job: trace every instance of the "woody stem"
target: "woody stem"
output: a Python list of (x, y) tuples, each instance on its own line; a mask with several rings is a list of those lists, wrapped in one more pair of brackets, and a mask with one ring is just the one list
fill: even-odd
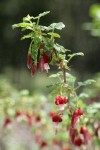
[(66, 83), (66, 70), (64, 66), (63, 71), (63, 73), (64, 83)]

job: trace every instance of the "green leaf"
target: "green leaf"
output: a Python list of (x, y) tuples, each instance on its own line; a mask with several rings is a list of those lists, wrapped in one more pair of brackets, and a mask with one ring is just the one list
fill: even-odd
[(50, 78), (56, 78), (60, 76), (62, 76), (58, 73), (54, 74), (53, 74), (48, 77)]
[(77, 103), (78, 107), (82, 107), (81, 108), (86, 106), (85, 103), (84, 104), (82, 100), (78, 100)]
[(34, 35), (33, 33), (34, 32), (30, 33), (26, 35), (25, 35), (20, 39), (23, 40), (29, 38), (31, 38), (32, 39)]
[(67, 51), (71, 51), (67, 49), (65, 49), (61, 44), (60, 46), (57, 42), (55, 45), (54, 43), (54, 47), (60, 54), (60, 52), (65, 53)]
[(23, 18), (23, 22), (30, 22), (32, 18), (33, 20), (34, 18), (34, 17), (29, 15), (29, 13), (27, 16)]
[(53, 44), (51, 40), (52, 39), (50, 39), (46, 37), (47, 38), (43, 38), (43, 39), (45, 46), (44, 46), (47, 51), (51, 51), (53, 48)]
[(94, 108), (99, 109), (100, 109), (100, 103), (96, 103), (96, 101), (93, 105)]
[(84, 56), (84, 53), (80, 52), (76, 53), (70, 54), (67, 56), (69, 57), (68, 62), (74, 57), (77, 56)]
[(60, 86), (61, 83), (57, 82), (56, 83), (50, 84), (45, 87), (50, 88), (52, 87), (55, 86), (57, 87)]
[(48, 30), (48, 27), (39, 25), (40, 29), (43, 31)]
[(38, 16), (38, 17), (42, 17), (50, 13), (50, 11), (45, 11), (47, 12), (40, 13)]
[(61, 22), (57, 23), (52, 23), (49, 27), (49, 29), (53, 30), (56, 29), (61, 30), (66, 26)]
[(78, 82), (78, 85), (81, 86), (85, 86), (90, 85), (96, 82), (95, 80), (89, 79), (83, 82)]
[(89, 95), (85, 93), (82, 93), (78, 96), (81, 98), (88, 98), (89, 96)]
[(24, 23), (20, 23), (12, 25), (12, 27), (13, 29), (21, 27), (20, 28), (26, 29), (33, 30), (33, 28), (35, 25), (35, 23), (29, 24), (31, 23), (26, 23), (22, 22)]
[(77, 53), (75, 53), (67, 55), (70, 57), (79, 56), (83, 56), (85, 55), (81, 52)]
[(100, 19), (100, 4), (95, 4), (91, 6), (89, 12), (90, 16), (93, 17), (97, 17), (97, 15)]
[(54, 37), (56, 37), (60, 38), (60, 35), (56, 33), (52, 32), (49, 32), (48, 34)]

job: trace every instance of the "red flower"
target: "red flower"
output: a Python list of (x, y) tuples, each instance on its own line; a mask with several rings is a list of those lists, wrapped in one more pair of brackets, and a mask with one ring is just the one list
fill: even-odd
[(40, 122), (41, 121), (41, 117), (39, 116), (36, 117), (36, 122)]
[(45, 52), (43, 55), (39, 60), (39, 69), (41, 73), (43, 70), (43, 69), (46, 70), (47, 74), (48, 73), (48, 69), (50, 69), (49, 64), (49, 58), (47, 54)]
[(77, 140), (76, 138), (74, 142), (75, 146), (76, 146), (80, 147), (82, 144), (82, 139), (81, 138), (77, 138)]
[(83, 112), (79, 107), (78, 110), (74, 111), (72, 118), (71, 125), (73, 128), (76, 126), (79, 119), (82, 114), (83, 116)]
[(37, 67), (37, 65), (35, 64), (33, 64), (31, 68), (31, 74), (33, 77), (36, 71)]
[(16, 116), (18, 117), (24, 114), (23, 113), (21, 110), (20, 110), (16, 110)]
[(52, 121), (56, 123), (58, 123), (62, 122), (62, 118), (58, 115), (54, 115), (52, 118)]
[(46, 141), (42, 141), (40, 147), (43, 148), (47, 146), (48, 145)]
[(64, 110), (65, 105), (67, 102), (68, 101), (66, 97), (63, 98), (63, 97), (59, 95), (57, 96), (56, 97), (55, 104), (58, 105), (59, 105), (59, 109), (62, 110)]
[(51, 118), (56, 115), (56, 113), (52, 111), (50, 112), (49, 113), (49, 114)]
[(11, 123), (11, 122), (10, 118), (6, 118), (4, 124), (4, 126), (10, 125)]
[(71, 127), (70, 128), (70, 138), (72, 143), (74, 143), (75, 139), (78, 135), (78, 133), (77, 129), (75, 129)]
[(30, 69), (32, 66), (32, 61), (33, 63), (32, 59), (31, 55), (32, 54), (28, 53), (27, 58), (27, 67)]
[(83, 109), (82, 111), (79, 107), (78, 110), (78, 114), (79, 116), (83, 115)]
[(59, 95), (55, 97), (57, 98), (56, 99), (55, 104), (58, 105), (62, 104), (66, 104), (68, 100), (67, 100), (65, 96), (64, 98)]
[(91, 138), (88, 131), (85, 127), (81, 127), (80, 132), (83, 136), (83, 142), (84, 144), (88, 144), (88, 142), (89, 142)]

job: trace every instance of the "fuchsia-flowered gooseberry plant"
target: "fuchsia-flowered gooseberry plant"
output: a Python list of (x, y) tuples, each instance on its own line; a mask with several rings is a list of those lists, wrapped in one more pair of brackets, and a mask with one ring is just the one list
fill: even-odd
[[(55, 74), (50, 75), (49, 78), (53, 78), (57, 79), (51, 84), (46, 87), (51, 88), (53, 89), (52, 100), (55, 99), (54, 103), (55, 107), (57, 105), (56, 109), (58, 109), (56, 111), (52, 111), (48, 114), (51, 118), (52, 121), (57, 129), (59, 125), (62, 125), (64, 121), (69, 126), (68, 131), (69, 129), (69, 138), (72, 144), (79, 147), (83, 144), (87, 144), (90, 139), (89, 133), (87, 129), (83, 128), (82, 121), (80, 122), (82, 116), (83, 121), (84, 119), (84, 113), (85, 115), (84, 109), (86, 112), (85, 104), (83, 104), (81, 97), (77, 93), (76, 91), (79, 87), (88, 85), (95, 81), (89, 80), (82, 82), (75, 83), (76, 79), (71, 73), (70, 75), (70, 69), (69, 64), (72, 58), (76, 56), (81, 56), (85, 55), (82, 52), (76, 53), (71, 54), (70, 50), (66, 49), (61, 45), (56, 42), (56, 38), (60, 38), (60, 36), (57, 32), (57, 30), (62, 30), (65, 26), (62, 22), (56, 23), (52, 23), (48, 26), (44, 26), (40, 24), (40, 20), (41, 18), (49, 13), (49, 11), (42, 13), (35, 17), (28, 15), (27, 16), (23, 18), (23, 22), (13, 25), (13, 28), (21, 28), (22, 31), (28, 31), (28, 34), (23, 36), (21, 39), (23, 40), (28, 38), (30, 41), (27, 58), (27, 67), (31, 70), (31, 74), (33, 77), (38, 69), (41, 73), (44, 69), (48, 75), (48, 73), (51, 65), (56, 66), (60, 71)], [(28, 115), (27, 116), (27, 117), (29, 124), (34, 125), (32, 116)], [(41, 118), (38, 116), (36, 119), (37, 122), (41, 122)], [(42, 147), (46, 146), (48, 144), (42, 143), (41, 146)], [(80, 133), (78, 131), (81, 126)], [(82, 138), (78, 136), (81, 134)], [(67, 122), (66, 120), (65, 118), (67, 118)], [(63, 113), (60, 112), (63, 111)]]

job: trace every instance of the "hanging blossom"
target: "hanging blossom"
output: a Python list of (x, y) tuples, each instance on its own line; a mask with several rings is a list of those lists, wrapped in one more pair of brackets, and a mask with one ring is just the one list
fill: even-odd
[(63, 122), (62, 121), (62, 119), (60, 115), (57, 114), (53, 116), (52, 119), (52, 120), (55, 124), (55, 128), (59, 128), (59, 123)]
[(70, 133), (69, 131), (71, 143), (75, 145), (76, 146), (80, 147), (83, 143), (82, 139), (79, 137), (79, 134), (77, 129), (70, 127)]
[(28, 52), (27, 59), (27, 66), (29, 70), (32, 66), (33, 61), (31, 56), (30, 52)]
[(78, 133), (78, 130), (75, 128), (70, 127), (70, 132), (69, 132), (71, 143), (75, 145), (76, 146), (80, 147), (81, 145), (88, 144), (91, 139), (90, 135), (87, 129), (85, 129), (87, 128), (82, 126), (79, 131)]
[(88, 143), (91, 139), (90, 135), (87, 129), (85, 128), (87, 127), (82, 127), (81, 126), (80, 131), (81, 136), (82, 134), (83, 144), (88, 144)]
[(75, 139), (74, 144), (76, 146), (80, 147), (83, 143), (82, 139), (79, 137)]
[(6, 117), (8, 118), (5, 118), (4, 125), (5, 128), (7, 125), (7, 127), (11, 125), (12, 122), (10, 118)]
[(49, 56), (45, 53), (43, 53), (43, 54), (39, 60), (39, 71), (42, 72), (44, 68), (44, 71), (45, 69), (47, 74), (49, 69), (50, 69), (49, 62)]
[(15, 113), (17, 121), (18, 122), (20, 122), (24, 120), (25, 119), (24, 112), (21, 110), (16, 110), (16, 115)]
[(83, 115), (83, 111), (79, 108), (76, 110), (75, 110), (72, 116), (71, 125), (74, 129), (75, 128), (78, 122), (80, 117)]
[(69, 100), (65, 97), (61, 97), (63, 96), (59, 95), (57, 96), (56, 96), (55, 100), (55, 104), (58, 105), (60, 110), (64, 110), (65, 106), (68, 101)]
[(42, 141), (40, 144), (40, 147), (41, 149), (48, 146), (48, 143), (46, 141)]
[[(31, 69), (31, 74), (33, 77), (37, 69), (38, 68), (41, 73), (44, 69), (45, 70), (47, 74), (48, 72), (48, 71), (50, 68), (49, 64), (50, 60), (49, 56), (44, 52), (42, 56), (41, 54), (41, 57), (36, 61), (39, 63), (34, 63), (34, 60), (32, 58), (30, 53), (28, 53), (27, 60), (27, 65), (28, 69)], [(51, 56), (50, 55), (50, 57), (51, 57)]]
[(37, 65), (35, 64), (33, 64), (31, 68), (31, 76), (35, 76), (34, 75), (37, 69)]
[(74, 144), (75, 139), (78, 135), (78, 133), (77, 129), (70, 127), (69, 133), (71, 142), (72, 143)]
[(44, 69), (45, 70), (47, 74), (48, 72), (48, 71), (50, 68), (49, 63), (52, 59), (53, 52), (52, 51), (47, 55), (44, 49), (45, 49), (44, 46), (44, 42), (42, 41), (38, 50), (38, 54), (36, 62), (35, 60), (33, 60), (31, 52), (29, 50), (27, 57), (27, 65), (28, 69), (31, 69), (31, 75), (33, 76), (35, 73), (37, 69), (38, 68), (41, 73)]

